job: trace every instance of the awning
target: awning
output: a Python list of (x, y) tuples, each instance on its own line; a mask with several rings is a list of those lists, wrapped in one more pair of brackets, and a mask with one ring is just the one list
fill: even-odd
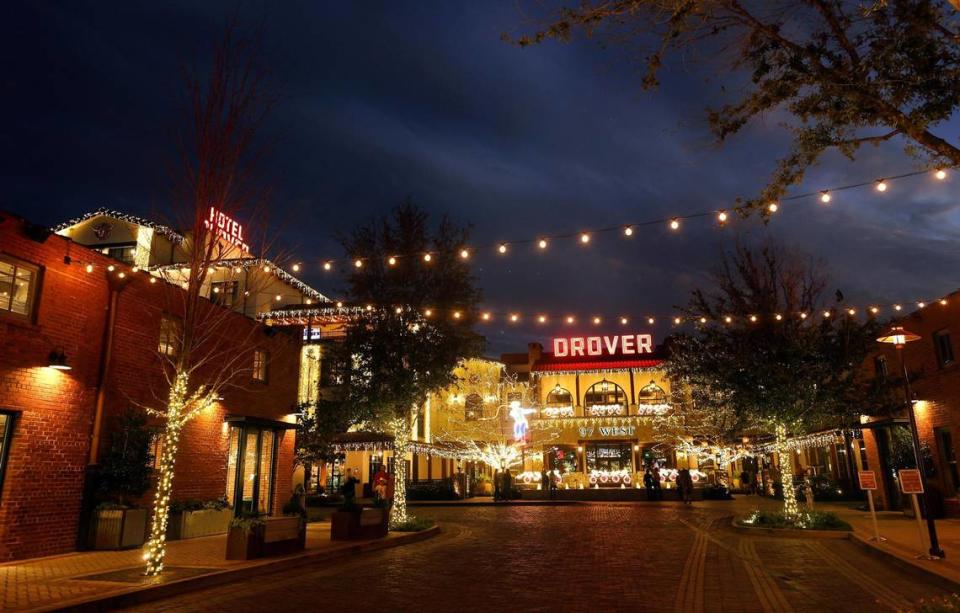
[(257, 427), (279, 430), (296, 429), (298, 424), (289, 422), (259, 417), (238, 415), (227, 415), (224, 419), (225, 422), (235, 424), (249, 425)]

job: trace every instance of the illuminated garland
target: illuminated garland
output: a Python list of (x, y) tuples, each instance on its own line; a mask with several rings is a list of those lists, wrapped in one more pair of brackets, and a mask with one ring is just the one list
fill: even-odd
[[(787, 438), (783, 444), (783, 449), (790, 450), (799, 450), (811, 448), (821, 448), (844, 443), (843, 431), (839, 430), (834, 431), (813, 433), (794, 437)], [(766, 454), (771, 453), (777, 450), (777, 443), (774, 441), (753, 446), (752, 451), (758, 454)], [(858, 430), (850, 430), (849, 433), (852, 438), (857, 438)]]
[(795, 518), (798, 514), (798, 506), (796, 498), (796, 493), (793, 486), (794, 481), (793, 476), (793, 459), (788, 455), (790, 452), (786, 447), (786, 427), (782, 424), (777, 424), (775, 429), (776, 433), (776, 448), (779, 460), (780, 478), (783, 493), (784, 503), (784, 514), (790, 518)]
[[(468, 453), (464, 450), (460, 450), (411, 440), (407, 445), (407, 451), (430, 456), (456, 460), (468, 459)], [(394, 451), (394, 441), (364, 441), (362, 442), (333, 442), (330, 447), (337, 453), (373, 451)]]
[[(233, 269), (236, 273), (254, 268), (260, 269), (265, 273), (272, 274), (282, 282), (292, 287), (312, 300), (319, 302), (329, 302), (328, 298), (321, 293), (284, 270), (266, 258), (230, 258), (211, 263), (209, 267), (215, 269)], [(146, 268), (145, 271), (165, 275), (172, 272), (182, 273), (190, 269), (182, 263), (175, 263)]]
[(68, 228), (98, 216), (107, 216), (122, 222), (133, 224), (150, 228), (165, 238), (176, 244), (180, 244), (185, 240), (183, 235), (164, 225), (153, 222), (144, 218), (101, 207), (96, 210), (62, 223), (52, 228), (53, 232), (58, 234)]
[(533, 418), (529, 419), (530, 427), (534, 429), (561, 428), (575, 426), (611, 426), (638, 425), (651, 423), (653, 417), (642, 415), (624, 416), (588, 417), (579, 417)]
[[(672, 326), (692, 325), (696, 326), (745, 324), (778, 323), (790, 320), (811, 321), (842, 317), (858, 317), (863, 314), (870, 318), (878, 316), (886, 309), (891, 310), (897, 316), (906, 315), (905, 310), (912, 306), (922, 309), (935, 305), (946, 306), (950, 303), (945, 296), (937, 299), (887, 303), (875, 303), (863, 308), (853, 306), (833, 307), (808, 311), (769, 313), (758, 313), (740, 317), (725, 315), (715, 317), (670, 315), (666, 317), (635, 313), (604, 317), (597, 315), (582, 317), (575, 314), (540, 313), (531, 315), (509, 310), (482, 310), (473, 315), (456, 308), (445, 310), (427, 307), (420, 309), (421, 315), (427, 319), (445, 317), (458, 321), (482, 324), (492, 324), (499, 321), (512, 325), (531, 322), (541, 326), (553, 322), (581, 328), (580, 322), (587, 322), (595, 327), (612, 323), (622, 326), (632, 326), (636, 322), (652, 326), (662, 320), (669, 321)], [(410, 312), (412, 307), (373, 304), (351, 305), (322, 298), (323, 304), (313, 308), (280, 309), (258, 314), (256, 318), (270, 325), (302, 325), (311, 321), (321, 321), (327, 318), (348, 318), (375, 311), (400, 314)], [(600, 368), (581, 372), (604, 373), (618, 370)], [(550, 371), (556, 374), (575, 371)]]
[[(514, 246), (525, 245), (535, 246), (539, 252), (546, 250), (552, 240), (572, 239), (582, 247), (592, 243), (596, 234), (617, 233), (628, 239), (634, 237), (641, 228), (660, 227), (674, 233), (680, 230), (683, 221), (695, 219), (712, 219), (719, 228), (728, 225), (734, 215), (746, 216), (753, 210), (745, 204), (724, 209), (705, 210), (693, 213), (582, 230), (540, 235), (526, 238), (464, 246), (458, 249), (457, 258), (467, 261), (482, 249), (506, 257)], [(784, 202), (815, 198), (823, 205), (829, 204), (839, 192), (871, 186), (879, 193), (886, 193), (891, 182), (931, 173), (936, 180), (942, 181), (949, 177), (946, 168), (936, 168), (931, 170), (917, 171), (850, 184), (826, 188), (782, 198), (777, 202), (771, 202), (764, 207), (764, 215), (769, 217), (781, 209)], [(339, 270), (341, 265), (345, 270), (360, 269), (373, 262), (371, 258), (359, 257), (340, 257), (323, 259), (322, 269), (327, 272)], [(396, 254), (385, 256), (384, 263), (388, 268), (396, 266), (401, 260), (408, 259), (416, 260), (428, 265), (441, 255), (438, 251), (426, 251), (414, 254)]]

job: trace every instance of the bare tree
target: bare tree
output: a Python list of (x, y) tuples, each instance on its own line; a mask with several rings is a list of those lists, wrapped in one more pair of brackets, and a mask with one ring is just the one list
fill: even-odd
[(217, 213), (233, 218), (240, 212), (248, 217), (263, 216), (267, 192), (257, 186), (253, 169), (264, 151), (254, 148), (254, 138), (275, 101), (266, 88), (267, 71), (260, 62), (259, 37), (239, 36), (236, 19), (228, 22), (206, 71), (194, 69), (187, 72), (186, 83), (189, 105), (187, 128), (180, 134), (181, 162), (174, 179), (174, 215), (189, 232), (180, 247), (186, 259), (183, 263), (160, 271), (167, 280), (181, 287), (180, 321), (166, 328), (167, 344), (160, 347), (169, 389), (162, 407), (150, 410), (163, 420), (163, 440), (150, 534), (144, 557), (147, 576), (161, 573), (165, 554), (165, 540), (179, 439), (185, 424), (216, 401), (226, 388), (248, 380), (253, 364), (255, 326), (236, 327), (236, 313), (210, 302), (203, 293), (211, 274), (225, 267), (245, 277), (251, 261), (236, 258), (250, 249), (218, 225)]

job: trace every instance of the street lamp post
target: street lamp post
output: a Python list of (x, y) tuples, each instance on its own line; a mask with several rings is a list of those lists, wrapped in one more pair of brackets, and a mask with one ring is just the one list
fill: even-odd
[(919, 340), (920, 336), (908, 331), (901, 326), (893, 326), (886, 334), (876, 340), (882, 343), (893, 344), (897, 351), (903, 378), (905, 399), (912, 438), (914, 455), (924, 493), (922, 500), (921, 512), (926, 514), (926, 519), (930, 542), (929, 555), (936, 558), (945, 558), (945, 553), (939, 544), (934, 518), (930, 512), (929, 495), (925, 471), (921, 455), (921, 447), (909, 378), (903, 354), (903, 350), (906, 343)]

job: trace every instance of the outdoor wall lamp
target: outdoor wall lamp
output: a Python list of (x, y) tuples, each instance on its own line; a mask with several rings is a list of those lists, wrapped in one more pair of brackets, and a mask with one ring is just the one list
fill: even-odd
[(72, 367), (68, 365), (66, 357), (62, 349), (56, 349), (58, 350), (51, 351), (48, 357), (48, 367), (57, 370), (71, 370)]

